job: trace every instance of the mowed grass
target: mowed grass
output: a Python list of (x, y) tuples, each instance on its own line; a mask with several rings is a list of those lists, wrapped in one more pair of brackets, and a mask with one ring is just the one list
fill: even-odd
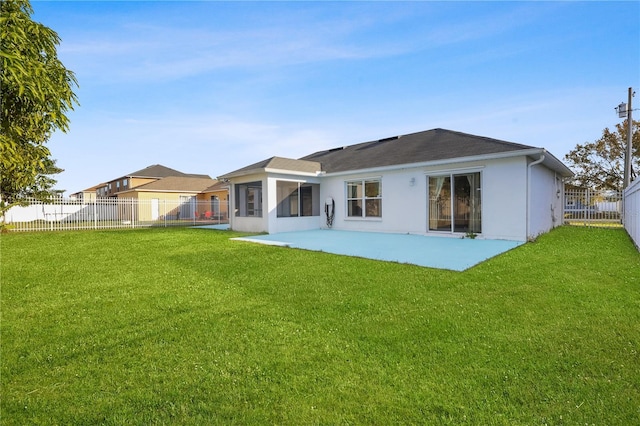
[(625, 231), (563, 227), (462, 273), (228, 240), (236, 233), (196, 229), (156, 229), (129, 231), (11, 234), (1, 236), (1, 424), (6, 425), (45, 424), (293, 424), (526, 424), (639, 424), (640, 415), (640, 256)]

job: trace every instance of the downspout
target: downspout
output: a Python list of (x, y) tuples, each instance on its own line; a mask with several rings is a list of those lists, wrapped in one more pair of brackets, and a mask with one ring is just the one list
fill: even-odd
[(544, 161), (545, 157), (544, 150), (539, 159), (533, 162), (528, 165), (527, 174), (527, 189), (526, 212), (526, 235), (527, 241), (530, 237), (530, 219), (531, 197), (531, 171), (532, 167), (541, 163)]

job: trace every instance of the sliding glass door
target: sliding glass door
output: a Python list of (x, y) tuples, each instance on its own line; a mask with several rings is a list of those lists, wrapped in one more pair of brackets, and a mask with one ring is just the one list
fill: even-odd
[(451, 211), (451, 181), (450, 176), (438, 176), (436, 177), (429, 177), (429, 230), (436, 231), (451, 231), (452, 218)]
[(428, 222), (429, 230), (434, 231), (481, 233), (481, 195), (480, 172), (475, 173), (453, 174), (429, 177), (429, 212)]

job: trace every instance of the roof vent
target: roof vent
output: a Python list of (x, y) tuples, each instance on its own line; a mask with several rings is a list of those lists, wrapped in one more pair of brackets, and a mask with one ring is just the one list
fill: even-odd
[(343, 147), (336, 147), (338, 148), (333, 148), (328, 150), (328, 152), (333, 152), (337, 151), (342, 150), (345, 148)]
[(384, 139), (379, 139), (378, 142), (385, 142), (399, 139), (400, 136), (392, 136), (394, 137), (382, 138)]

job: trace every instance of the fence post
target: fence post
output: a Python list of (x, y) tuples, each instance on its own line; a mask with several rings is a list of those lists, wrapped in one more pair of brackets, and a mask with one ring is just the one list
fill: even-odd
[(591, 227), (591, 225), (589, 219), (590, 196), (590, 191), (587, 187), (585, 198), (586, 203), (584, 215), (585, 219), (585, 226), (587, 227)]

